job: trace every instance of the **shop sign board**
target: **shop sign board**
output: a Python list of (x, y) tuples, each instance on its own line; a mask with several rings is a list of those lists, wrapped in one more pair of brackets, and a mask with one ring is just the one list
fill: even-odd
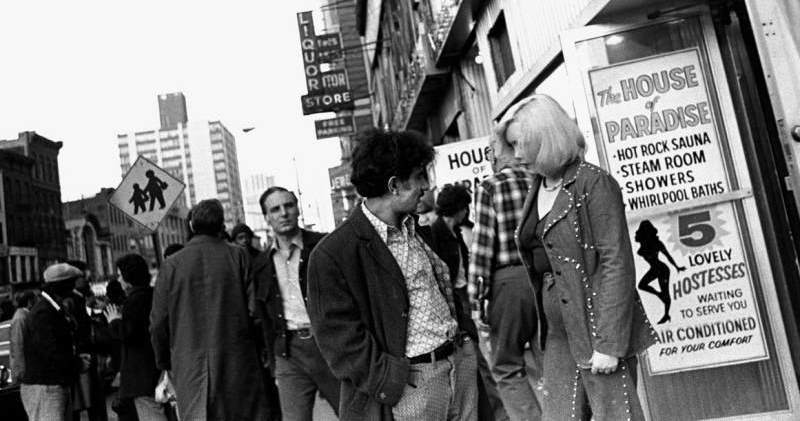
[(338, 190), (350, 188), (353, 184), (350, 182), (350, 178), (351, 166), (348, 164), (343, 164), (338, 166), (329, 168), (329, 178), (332, 191), (333, 190)]
[(431, 184), (436, 186), (439, 190), (446, 185), (458, 183), (464, 186), (474, 195), (475, 189), (483, 179), (493, 174), (492, 163), (492, 153), (488, 137), (482, 137), (445, 144), (435, 147), (435, 159), (432, 167)]
[(348, 109), (352, 109), (354, 105), (351, 92), (348, 90), (343, 92), (333, 93), (309, 94), (301, 96), (301, 104), (304, 115)]
[(635, 255), (637, 289), (646, 312), (661, 341), (647, 351), (650, 374), (662, 374), (749, 362), (769, 358), (753, 286), (755, 269), (745, 253), (747, 242), (732, 201), (723, 199), (731, 190), (710, 92), (697, 48), (691, 48), (590, 70), (588, 74), (600, 136), (599, 145), (609, 171), (619, 181), (630, 223), (629, 230)]
[(627, 211), (640, 211), (723, 194), (729, 190), (718, 130), (713, 118), (713, 112), (697, 48), (683, 50), (588, 71), (609, 172), (620, 180)]
[(332, 70), (320, 73), (313, 84), (315, 89), (309, 89), (309, 93), (338, 93), (346, 91), (349, 89), (349, 85), (347, 73), (345, 69), (339, 69), (335, 70)]
[(151, 232), (156, 230), (165, 216), (186, 187), (181, 181), (142, 156), (139, 156), (125, 176), (113, 194), (109, 199), (109, 203), (119, 209)]
[(355, 127), (354, 119), (352, 115), (348, 116), (339, 116), (334, 118), (323, 120), (319, 120), (315, 121), (315, 130), (317, 139), (329, 138), (331, 137), (351, 135), (356, 132)]
[(327, 63), (340, 59), (342, 55), (342, 39), (340, 33), (334, 33), (332, 34), (322, 34), (316, 36), (317, 45), (318, 59), (320, 62)]
[(301, 48), (304, 70), (308, 91), (317, 90), (321, 89), (319, 86), (319, 76), (321, 72), (320, 68), (316, 42), (316, 37), (313, 20), (313, 16), (311, 11), (306, 11), (296, 13), (301, 44)]

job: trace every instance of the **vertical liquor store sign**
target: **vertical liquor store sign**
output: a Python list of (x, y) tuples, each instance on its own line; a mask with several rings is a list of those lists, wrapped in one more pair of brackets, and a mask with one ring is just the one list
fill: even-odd
[(697, 47), (592, 69), (588, 73), (600, 137), (599, 146), (609, 171), (619, 181), (629, 219), (629, 228), (636, 264), (637, 290), (648, 317), (659, 335), (660, 343), (647, 350), (650, 374), (662, 374), (749, 362), (768, 358), (768, 354), (753, 286), (755, 270), (745, 252), (748, 245), (733, 201), (723, 199), (732, 192), (710, 90)]

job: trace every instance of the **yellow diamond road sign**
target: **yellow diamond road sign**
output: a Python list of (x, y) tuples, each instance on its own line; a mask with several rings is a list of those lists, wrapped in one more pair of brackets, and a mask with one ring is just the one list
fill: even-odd
[(117, 207), (138, 223), (149, 229), (154, 231), (183, 191), (185, 186), (181, 181), (142, 156), (139, 156), (111, 197), (108, 202)]

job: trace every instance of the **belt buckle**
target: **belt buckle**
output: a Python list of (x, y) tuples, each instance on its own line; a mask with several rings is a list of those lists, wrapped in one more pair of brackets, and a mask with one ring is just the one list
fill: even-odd
[(306, 329), (299, 329), (296, 334), (299, 339), (303, 339), (304, 340), (312, 338), (312, 333), (310, 329), (308, 328), (304, 328)]

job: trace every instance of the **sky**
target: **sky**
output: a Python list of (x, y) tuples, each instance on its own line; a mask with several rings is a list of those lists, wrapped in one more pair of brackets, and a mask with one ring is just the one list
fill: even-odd
[[(236, 136), (241, 176), (258, 173), (274, 174), (278, 183), (295, 190), (299, 181), (307, 222), (317, 222), (317, 229), (333, 229), (328, 169), (341, 161), (338, 139), (316, 140), (313, 121), (333, 114), (301, 115), (300, 96), (306, 93), (295, 13), (306, 10), (319, 10), (319, 0), (266, 1), (262, 0), (191, 1), (173, 0), (124, 2), (92, 0), (54, 1), (28, 0), (2, 3), (0, 13), (0, 139), (16, 139), (19, 132), (30, 130), (63, 144), (59, 158), (62, 202), (92, 196), (103, 187), (117, 187), (121, 178), (116, 137), (119, 133), (156, 129), (159, 125), (157, 94), (180, 91), (186, 95), (189, 120), (219, 120)], [(318, 16), (314, 16), (318, 33), (323, 24)], [(245, 135), (242, 128), (256, 128)]]

